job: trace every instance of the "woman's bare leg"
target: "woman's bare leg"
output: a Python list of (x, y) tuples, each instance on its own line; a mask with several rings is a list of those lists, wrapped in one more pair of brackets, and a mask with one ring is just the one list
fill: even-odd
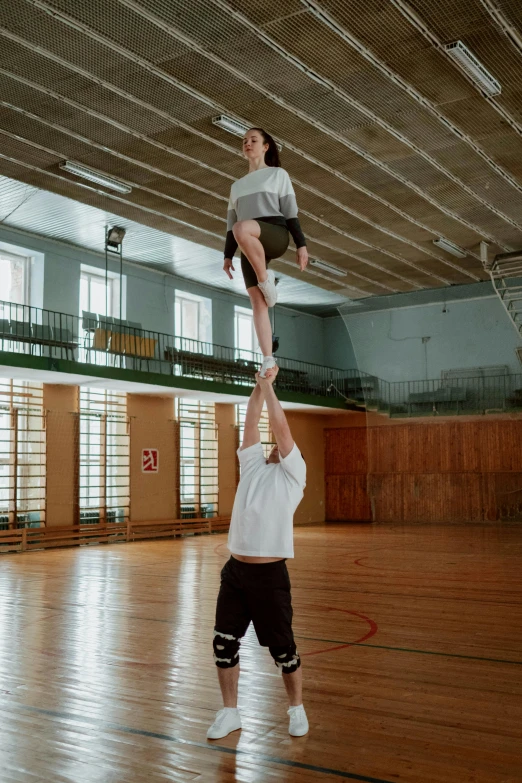
[(260, 349), (264, 357), (272, 356), (272, 329), (269, 317), (268, 306), (262, 293), (256, 285), (247, 289), (250, 299), (252, 305), (254, 325), (258, 339)]
[(264, 248), (259, 239), (260, 233), (260, 228), (257, 220), (247, 220), (236, 223), (233, 227), (234, 236), (241, 250), (248, 259), (252, 266), (257, 276), (258, 282), (265, 282), (267, 278), (267, 272)]

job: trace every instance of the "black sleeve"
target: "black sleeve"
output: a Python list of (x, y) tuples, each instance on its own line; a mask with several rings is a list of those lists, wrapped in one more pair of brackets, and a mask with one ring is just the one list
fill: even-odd
[(238, 247), (238, 244), (235, 238), (232, 230), (229, 230), (226, 235), (226, 239), (224, 253), (224, 258), (233, 259), (235, 253)]
[(286, 220), (287, 226), (290, 233), (294, 241), (296, 248), (298, 248), (306, 246), (306, 240), (300, 225), (298, 218), (291, 218)]

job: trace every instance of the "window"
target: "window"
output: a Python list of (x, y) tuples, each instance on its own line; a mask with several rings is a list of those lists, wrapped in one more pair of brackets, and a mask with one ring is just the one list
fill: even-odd
[[(258, 425), (261, 437), (261, 441), (266, 459), (269, 455), (275, 443), (271, 429), (267, 409), (263, 407), (261, 417)], [(243, 439), (247, 405), (246, 403), (236, 404), (236, 426), (238, 427), (239, 439), (239, 445)]]
[(28, 258), (6, 253), (0, 250), (0, 317), (15, 320), (23, 320), (22, 309), (18, 316), (16, 312), (17, 308), (7, 307), (2, 303), (11, 303), (15, 305), (23, 305), (28, 304), (29, 298), (29, 289)]
[(113, 316), (119, 313), (119, 279), (112, 274), (108, 277), (108, 285), (106, 290), (106, 280), (105, 275), (102, 271), (84, 266), (82, 265), (80, 284), (80, 317), (84, 311), (104, 316)]
[[(83, 318), (83, 312), (90, 313), (110, 319), (114, 317), (120, 317), (120, 281), (119, 276), (113, 273), (109, 273), (107, 280), (103, 271), (93, 267), (82, 265), (80, 283), (80, 305), (79, 309), (80, 321), (80, 344), (79, 361), (114, 366), (122, 358), (115, 355), (107, 355), (106, 351), (108, 338), (106, 329), (97, 340), (92, 320)], [(121, 306), (125, 312), (125, 304), (122, 299)], [(125, 276), (123, 281), (123, 292), (125, 292)], [(88, 350), (94, 347), (99, 350)]]
[[(212, 303), (210, 299), (183, 292), (177, 291), (175, 295), (175, 325), (176, 349), (202, 353), (212, 353), (211, 347), (212, 339)], [(197, 343), (204, 343), (207, 345), (201, 345)]]
[(43, 388), (41, 384), (2, 379), (0, 383), (0, 528), (5, 529), (26, 526), (32, 524), (40, 525), (44, 520), (45, 498), (45, 461), (46, 447), (43, 404)]
[(80, 387), (80, 446), (79, 489), (80, 523), (126, 522), (129, 517), (130, 489), (130, 448), (129, 425), (127, 414), (127, 402), (125, 393)]
[(252, 311), (246, 308), (235, 306), (235, 349), (236, 359), (243, 359), (251, 361), (261, 361), (261, 355), (255, 330)]
[(176, 410), (180, 433), (180, 504), (181, 518), (211, 517), (218, 515), (218, 447), (214, 404), (186, 398), (177, 398), (176, 403)]

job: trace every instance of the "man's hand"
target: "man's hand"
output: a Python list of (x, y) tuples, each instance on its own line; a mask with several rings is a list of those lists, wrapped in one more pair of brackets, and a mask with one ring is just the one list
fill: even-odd
[(308, 252), (306, 246), (300, 247), (302, 248), (297, 249), (296, 256), (297, 265), (298, 265), (301, 271), (304, 271), (308, 264)]
[(230, 270), (234, 271), (235, 273), (235, 270), (232, 259), (225, 259), (223, 269), (227, 274), (230, 279), (233, 280), (233, 275), (232, 275)]
[(261, 389), (265, 388), (268, 386), (273, 386), (274, 383), (279, 371), (279, 367), (275, 366), (275, 367), (268, 369), (264, 378), (260, 376), (259, 372), (255, 374), (256, 380)]

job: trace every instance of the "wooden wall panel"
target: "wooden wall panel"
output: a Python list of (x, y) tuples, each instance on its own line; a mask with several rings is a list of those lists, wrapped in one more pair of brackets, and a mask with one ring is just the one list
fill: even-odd
[(355, 474), (368, 474), (368, 429), (360, 427), (343, 429), (328, 429), (324, 430), (325, 448), (325, 475), (350, 473)]
[(368, 480), (366, 475), (334, 475), (326, 478), (326, 519), (330, 521), (372, 521), (372, 516), (367, 484)]
[(485, 474), (483, 485), (483, 503), (485, 511), (485, 519), (495, 521), (499, 519), (522, 519), (522, 473), (513, 473), (495, 473)]
[[(427, 473), (448, 472), (453, 473), (476, 472), (493, 472), (522, 470), (522, 419), (488, 422), (458, 422), (421, 424), (417, 423), (391, 427), (372, 427), (367, 430), (368, 449), (368, 472), (373, 473), (403, 472), (408, 473)], [(360, 428), (338, 430), (327, 430), (327, 433), (343, 433), (341, 438), (345, 450), (349, 450), (352, 437), (357, 444), (362, 440)], [(335, 436), (331, 434), (329, 442), (334, 450), (339, 446)], [(327, 468), (329, 463), (327, 449)], [(362, 472), (351, 470), (347, 472)]]
[(404, 510), (403, 521), (443, 522), (458, 521), (476, 521), (483, 518), (482, 509), (481, 476), (473, 473), (463, 474), (418, 474), (403, 476), (404, 504)]
[[(359, 427), (325, 430), (326, 519), (355, 519), (365, 506), (364, 498), (357, 494), (366, 486), (368, 494), (366, 508), (372, 508), (375, 521), (437, 522), (492, 520), (503, 518), (522, 518), (522, 419), (505, 419), (492, 420), (409, 423), (402, 425), (370, 427), (365, 431)], [(361, 478), (366, 469), (368, 477), (367, 484), (355, 483), (356, 478)]]
[(384, 522), (391, 522), (402, 521), (404, 517), (404, 499), (403, 484), (404, 474), (397, 474), (390, 473), (386, 474), (370, 474), (369, 479), (370, 507), (373, 508), (373, 519)]

